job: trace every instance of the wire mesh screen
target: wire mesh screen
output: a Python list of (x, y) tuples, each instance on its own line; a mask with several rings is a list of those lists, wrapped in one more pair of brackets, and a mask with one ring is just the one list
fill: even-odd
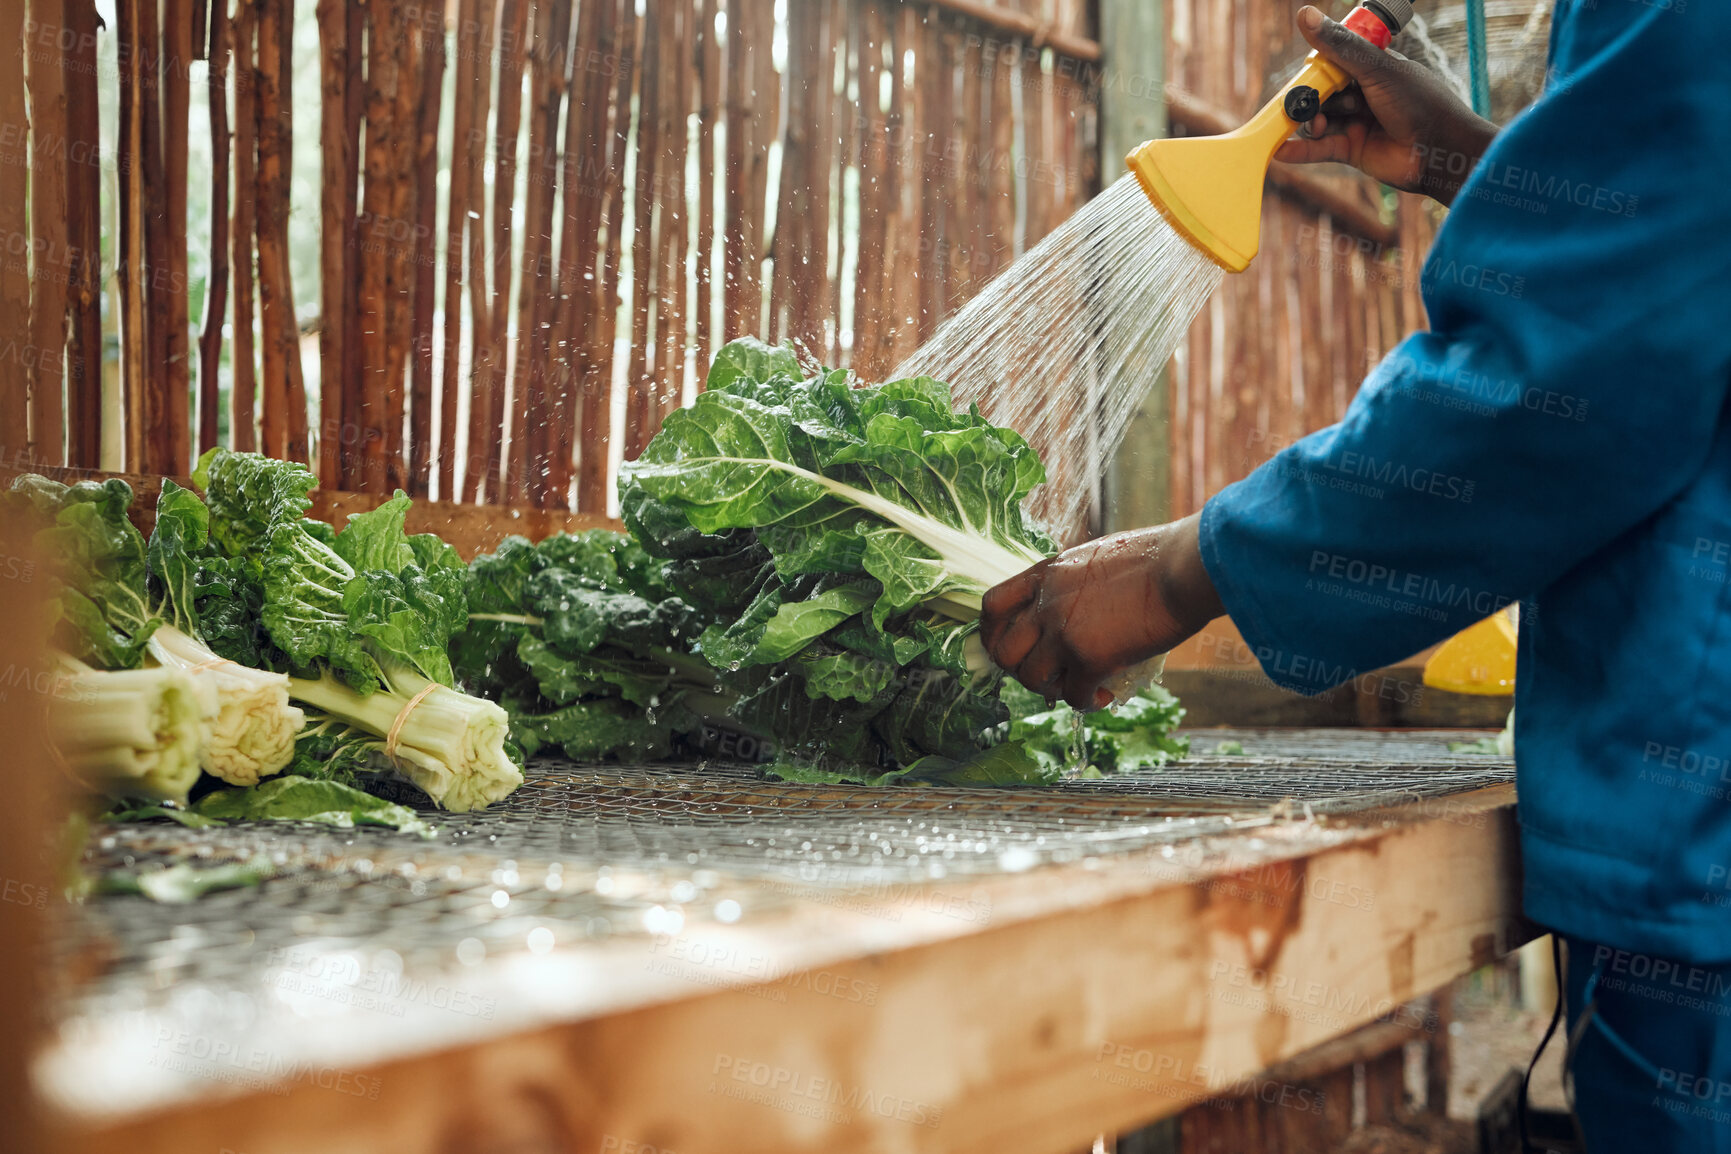
[(268, 875), (258, 886), (215, 892), (180, 907), (131, 896), (95, 897), (75, 911), (62, 933), (60, 973), (85, 1014), (157, 1003), (190, 981), (198, 988), (249, 986), (267, 974), (278, 996), (375, 997), (321, 969), (384, 955), (395, 975), (422, 973), (507, 952), (597, 941), (616, 934), (677, 933), (689, 920), (728, 920), (791, 901), (897, 900), (925, 880), (974, 877), (1155, 847), (1267, 825), (1437, 799), (1513, 780), (1509, 761), (1475, 752), (1450, 752), (1460, 733), (1212, 730), (1193, 735), (1193, 756), (1166, 769), (1037, 789), (994, 790), (812, 787), (766, 782), (752, 766), (594, 766), (549, 759), (534, 763), (518, 793), (482, 814), (433, 814), (439, 831), (430, 841), (383, 830), (272, 824), (193, 830), (160, 823), (104, 827), (96, 833), (87, 867), (95, 871), (251, 861)]

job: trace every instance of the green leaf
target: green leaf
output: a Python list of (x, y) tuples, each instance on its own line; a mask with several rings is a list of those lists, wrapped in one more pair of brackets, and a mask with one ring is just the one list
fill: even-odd
[(227, 821), (303, 821), (334, 825), (345, 828), (361, 825), (381, 826), (430, 837), (434, 829), (410, 809), (338, 782), (284, 775), (247, 788), (216, 791), (199, 800), (192, 808), (202, 816)]
[(356, 571), (379, 570), (394, 576), (406, 565), (415, 563), (416, 557), (404, 529), (406, 517), (413, 501), (398, 489), (393, 498), (366, 512), (351, 515), (347, 525), (336, 537), (333, 550)]
[(743, 338), (728, 343), (714, 358), (705, 381), (705, 389), (724, 388), (742, 379), (749, 381), (766, 381), (778, 375), (797, 378), (802, 374), (797, 359), (791, 350), (768, 345), (754, 338)]
[(103, 815), (103, 820), (118, 823), (143, 821), (154, 819), (168, 819), (191, 829), (199, 829), (226, 826), (225, 822), (196, 813), (186, 809), (156, 805), (138, 805), (116, 808)]
[(275, 873), (274, 868), (266, 857), (260, 856), (245, 862), (230, 863), (211, 867), (196, 867), (186, 862), (156, 870), (113, 871), (105, 875), (94, 888), (97, 893), (140, 895), (162, 904), (188, 904), (210, 892), (257, 886)]

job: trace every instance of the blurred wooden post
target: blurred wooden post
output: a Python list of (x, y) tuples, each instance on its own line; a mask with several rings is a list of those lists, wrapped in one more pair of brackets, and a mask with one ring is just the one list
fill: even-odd
[[(1100, 42), (1107, 52), (1101, 97), (1101, 182), (1107, 186), (1125, 173), (1124, 157), (1141, 142), (1167, 135), (1165, 92), (1166, 0), (1099, 0)], [(1153, 381), (1131, 420), (1113, 460), (1107, 464), (1101, 529), (1108, 531), (1162, 523), (1170, 517), (1171, 404), (1167, 374), (1163, 369)]]
[[(0, 733), (6, 736), (6, 756), (0, 774), (8, 800), (0, 810), (0, 885), (7, 898), (0, 902), (0, 1020), (6, 1023), (5, 1038), (0, 1043), (0, 1130), (6, 1150), (38, 1152), (48, 1150), (30, 1080), (30, 1060), (46, 1028), (40, 991), (46, 910), (59, 902), (51, 845), (63, 829), (55, 814), (55, 784), (60, 780), (47, 765), (42, 742), (47, 695), (32, 688), (52, 680), (44, 671), (40, 624), (48, 620), (42, 601), (48, 585), (23, 539), (0, 527), (0, 668), (8, 672), (8, 684), (0, 690)], [(0, 0), (0, 46), (11, 51), (23, 6), (15, 0)]]
[[(0, 240), (9, 249), (26, 244), (30, 223), (26, 209), (29, 170), (26, 153), (27, 118), (24, 81), (25, 9), (22, 0), (5, 0), (0, 5), (0, 133), (4, 133), (0, 166)], [(23, 459), (28, 450), (27, 365), (21, 351), (27, 342), (17, 339), (29, 326), (29, 282), (27, 262), (9, 255), (0, 261), (0, 334), (8, 334), (12, 347), (0, 356), (0, 459), (10, 462)]]
[(63, 369), (70, 266), (66, 259), (67, 108), (63, 57), (58, 49), (64, 5), (58, 0), (32, 0), (28, 19), (27, 70), (30, 99), (30, 300), (28, 338), (22, 342), (29, 367), (31, 454), (36, 463), (64, 465)]

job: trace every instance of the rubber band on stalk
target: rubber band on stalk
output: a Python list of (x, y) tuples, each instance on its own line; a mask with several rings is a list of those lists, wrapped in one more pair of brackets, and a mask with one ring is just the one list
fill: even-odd
[(229, 659), (218, 656), (206, 661), (185, 668), (184, 672), (188, 674), (195, 674), (227, 664), (240, 664)]
[(386, 756), (394, 762), (401, 731), (412, 711), (430, 694), (441, 687), (438, 682), (429, 684), (410, 699), (397, 714), (387, 734), (384, 750)]

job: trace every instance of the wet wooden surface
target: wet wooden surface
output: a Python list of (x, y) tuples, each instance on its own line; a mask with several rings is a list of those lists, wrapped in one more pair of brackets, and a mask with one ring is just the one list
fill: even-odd
[[(247, 1151), (654, 1150), (955, 1150), (1048, 1152), (1083, 1148), (1095, 1133), (1124, 1132), (1397, 1008), (1523, 942), (1512, 787), (1498, 788), (1330, 823), (1290, 822), (1179, 848), (913, 887), (888, 900), (790, 904), (734, 925), (692, 928), (677, 936), (518, 959), (465, 982), (499, 1002), (489, 1021), (439, 1022), (436, 1037), (412, 1021), (364, 1035), (309, 1021), (328, 1040), (319, 1068), (346, 1075), (344, 1093), (310, 1079), (235, 1097), (210, 1082), (196, 1098), (60, 1118), (71, 1150), (136, 1154), (210, 1148)], [(711, 958), (752, 958), (752, 967), (707, 964)]]

